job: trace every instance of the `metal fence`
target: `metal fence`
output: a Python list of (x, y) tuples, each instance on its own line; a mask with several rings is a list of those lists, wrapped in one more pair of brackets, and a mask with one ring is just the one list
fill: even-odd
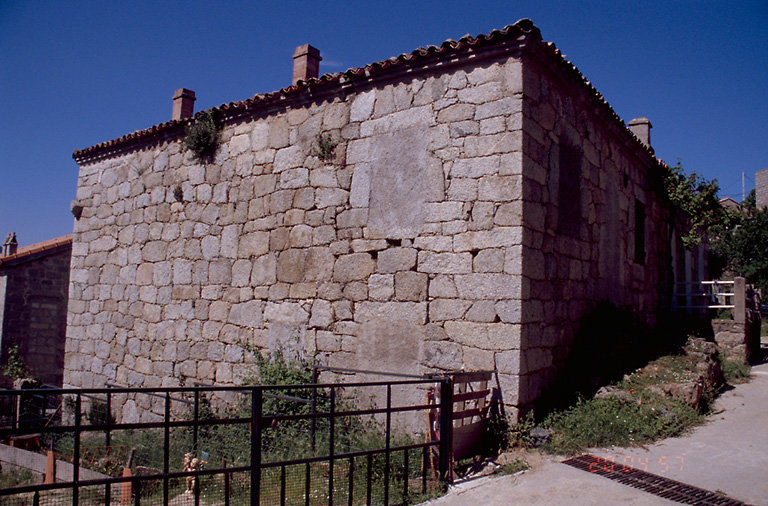
[[(449, 474), (453, 401), (451, 379), (438, 378), (358, 383), (230, 387), (61, 389), (45, 391), (61, 400), (57, 416), (30, 417), (6, 416), (0, 430), (0, 441), (10, 443), (25, 437), (28, 450), (48, 451), (44, 484), (39, 478), (0, 489), (0, 504), (253, 504), (408, 504), (444, 485)], [(439, 417), (441, 439), (437, 441), (415, 438), (397, 430), (403, 416), (427, 416), (436, 405), (403, 402), (392, 392), (434, 388), (440, 392)], [(138, 421), (114, 421), (113, 407), (151, 398), (158, 413), (145, 411)], [(0, 391), (0, 406), (18, 406), (32, 394), (29, 390)], [(381, 402), (363, 407), (374, 396)]]
[(679, 282), (675, 283), (675, 292), (672, 297), (673, 309), (690, 310), (723, 309), (732, 309), (735, 307), (733, 299), (735, 295), (734, 290), (734, 280), (711, 280), (709, 281), (685, 282)]

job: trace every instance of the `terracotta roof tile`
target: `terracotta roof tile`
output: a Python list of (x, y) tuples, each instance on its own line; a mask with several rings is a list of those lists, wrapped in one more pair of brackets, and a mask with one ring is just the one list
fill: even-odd
[[(432, 60), (446, 59), (451, 56), (478, 51), (482, 48), (505, 45), (520, 48), (531, 46), (540, 48), (553, 62), (586, 86), (599, 107), (604, 109), (631, 137), (636, 138), (603, 97), (571, 62), (567, 61), (552, 42), (542, 42), (540, 30), (528, 19), (522, 19), (513, 24), (478, 36), (465, 35), (457, 41), (447, 39), (438, 46), (431, 45), (378, 62), (336, 73), (330, 73), (295, 84), (275, 92), (259, 94), (245, 100), (230, 102), (211, 109), (222, 113), (225, 120), (272, 106), (281, 105), (339, 91), (344, 87), (377, 79), (390, 77)], [(170, 121), (83, 149), (74, 151), (73, 157), (79, 164), (104, 157), (141, 145), (149, 141), (180, 135), (191, 119)], [(637, 139), (638, 145), (654, 158), (652, 151)]]
[(68, 244), (71, 245), (73, 240), (73, 236), (72, 234), (60, 237), (18, 248), (15, 254), (4, 256), (0, 255), (0, 266), (4, 264), (30, 256), (38, 253), (42, 253)]

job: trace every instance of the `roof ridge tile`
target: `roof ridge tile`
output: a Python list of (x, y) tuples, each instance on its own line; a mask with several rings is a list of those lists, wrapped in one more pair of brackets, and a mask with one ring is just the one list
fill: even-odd
[[(562, 66), (587, 88), (600, 107), (605, 108), (610, 116), (618, 121), (629, 134), (636, 139), (624, 122), (605, 99), (584, 76), (573, 63), (571, 63), (554, 43), (541, 40), (541, 33), (530, 19), (524, 18), (501, 29), (493, 29), (487, 34), (472, 35), (468, 33), (457, 40), (447, 39), (438, 46), (430, 45), (383, 60), (370, 63), (362, 67), (351, 68), (343, 72), (327, 73), (317, 78), (310, 78), (272, 92), (258, 93), (251, 97), (243, 100), (230, 102), (210, 109), (232, 112), (234, 117), (238, 110), (247, 111), (256, 109), (262, 105), (267, 106), (274, 102), (280, 102), (323, 87), (359, 78), (371, 79), (377, 73), (416, 62), (420, 59), (459, 53), (469, 48), (475, 48), (507, 39), (514, 40), (533, 38), (548, 56), (555, 59), (556, 63)], [(191, 118), (172, 120), (73, 152), (73, 158), (80, 163), (111, 154), (122, 145), (137, 142), (154, 134), (170, 131), (190, 122)], [(648, 154), (661, 163), (649, 148), (637, 139), (638, 143)]]

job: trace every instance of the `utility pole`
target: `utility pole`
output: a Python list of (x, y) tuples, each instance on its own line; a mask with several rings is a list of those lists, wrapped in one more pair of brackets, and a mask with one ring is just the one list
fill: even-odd
[(742, 171), (742, 203), (744, 202), (745, 198), (745, 173), (746, 172)]

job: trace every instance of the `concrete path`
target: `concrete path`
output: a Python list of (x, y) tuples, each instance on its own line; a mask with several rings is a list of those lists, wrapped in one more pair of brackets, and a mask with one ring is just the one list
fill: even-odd
[[(605, 449), (594, 450), (589, 453), (603, 457), (612, 457), (614, 461), (714, 492), (723, 492), (731, 498), (755, 505), (768, 505), (768, 362), (753, 367), (751, 381), (722, 394), (717, 401), (707, 423), (682, 437), (668, 439), (646, 447)], [(591, 505), (620, 503), (642, 505), (677, 504), (597, 475), (582, 471), (561, 463), (562, 459), (543, 457), (532, 463), (533, 469), (517, 476), (486, 477), (458, 486), (447, 495), (428, 504), (438, 506), (539, 504), (544, 505), (576, 504)]]

